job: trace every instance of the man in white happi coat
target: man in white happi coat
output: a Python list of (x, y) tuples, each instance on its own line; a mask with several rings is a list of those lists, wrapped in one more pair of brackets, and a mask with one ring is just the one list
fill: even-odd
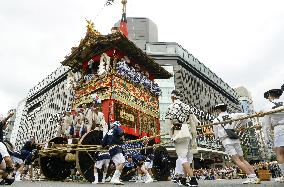
[[(262, 118), (262, 123), (263, 127), (262, 129), (265, 135), (266, 136), (264, 136), (267, 142), (269, 141), (270, 137), (269, 135), (271, 131), (273, 131), (274, 139), (274, 150), (276, 153), (277, 160), (279, 165), (280, 170), (281, 168), (282, 177), (281, 177), (275, 180), (278, 182), (284, 183), (284, 111), (283, 111), (281, 112), (280, 112), (264, 116), (263, 120)], [(283, 108), (284, 108), (284, 100), (280, 99), (281, 96), (283, 92), (281, 89), (273, 89), (264, 93), (264, 98), (266, 98), (269, 102), (269, 104), (264, 108), (263, 112), (265, 112), (273, 110), (277, 110)], [(284, 85), (282, 85), (283, 91), (284, 89)]]
[[(213, 128), (215, 139), (219, 138), (221, 141), (226, 153), (227, 153), (239, 168), (246, 174), (248, 178), (242, 183), (245, 184), (258, 184), (261, 182), (260, 181), (257, 177), (254, 171), (254, 169), (244, 158), (240, 140), (239, 140), (238, 136), (232, 137), (231, 138), (229, 132), (225, 132), (228, 130), (235, 133), (236, 135), (238, 134), (234, 131), (238, 128), (246, 124), (248, 120), (243, 120), (241, 121), (235, 121), (230, 123), (214, 125)], [(214, 123), (222, 122), (239, 118), (244, 116), (247, 114), (241, 113), (228, 113), (227, 110), (227, 105), (223, 103), (219, 104), (214, 107), (214, 111), (218, 116), (213, 120), (213, 124)]]
[(73, 116), (72, 116), (70, 111), (66, 111), (64, 117), (63, 117), (61, 125), (62, 125), (61, 128), (61, 134), (64, 136), (68, 136), (68, 137), (73, 135), (74, 134), (74, 131), (72, 135), (72, 133), (71, 131), (72, 131), (73, 120)]
[(93, 106), (92, 126), (92, 130), (97, 131), (97, 133), (96, 133), (98, 136), (97, 141), (101, 142), (103, 138), (106, 134), (108, 131), (108, 125), (105, 120), (105, 118), (103, 112), (101, 112), (100, 105), (98, 104), (94, 104)]
[(83, 109), (82, 116), (83, 122), (83, 126), (85, 126), (87, 131), (86, 133), (88, 133), (91, 129), (93, 122), (93, 112), (91, 108), (87, 107), (87, 104), (84, 104), (82, 105)]
[[(193, 113), (189, 115), (188, 124), (188, 128), (192, 138), (190, 140), (188, 147), (187, 159), (190, 165), (191, 164), (193, 163), (193, 155), (197, 153), (198, 153), (197, 146), (197, 140), (196, 142), (197, 133), (196, 126), (201, 123)], [(175, 176), (180, 176), (184, 175), (184, 169), (181, 167), (176, 167), (175, 170)], [(175, 183), (181, 184), (180, 177), (177, 177), (175, 182), (174, 180), (174, 184)], [(180, 161), (182, 160), (178, 159), (176, 161), (176, 166), (180, 166), (181, 165)]]
[[(183, 103), (179, 100), (180, 96), (180, 92), (173, 90), (171, 94), (171, 98), (173, 103), (168, 107), (165, 117), (165, 122), (166, 128), (170, 135), (171, 139), (174, 143), (176, 151), (178, 158), (176, 162), (176, 171), (184, 170), (184, 176), (180, 179), (180, 183), (186, 186), (197, 186), (198, 184), (196, 179), (193, 175), (193, 172), (191, 168), (188, 160), (188, 156), (190, 155), (189, 151), (190, 141), (193, 138), (189, 130), (187, 122), (191, 113), (189, 106)], [(191, 177), (189, 184), (186, 181), (186, 177)]]

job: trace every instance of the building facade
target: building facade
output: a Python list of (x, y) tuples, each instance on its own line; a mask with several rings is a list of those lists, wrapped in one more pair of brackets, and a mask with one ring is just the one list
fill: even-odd
[[(163, 132), (164, 126), (164, 116), (167, 106), (171, 103), (170, 94), (173, 89), (177, 89), (183, 93), (181, 100), (191, 106), (194, 112), (203, 124), (210, 122), (214, 117), (212, 113), (213, 106), (219, 103), (228, 103), (230, 111), (242, 111), (238, 99), (238, 94), (227, 84), (190, 53), (176, 43), (162, 42), (158, 42), (158, 37), (157, 26), (150, 20), (146, 18), (127, 18), (130, 39), (150, 56), (172, 73), (174, 77), (168, 80), (156, 80), (162, 90), (162, 94), (160, 98), (160, 116), (161, 132)], [(22, 105), (23, 109), (20, 121), (13, 130), (12, 135), (15, 145), (19, 147), (26, 141), (34, 136), (38, 142), (44, 142), (56, 136), (59, 128), (57, 123), (62, 111), (66, 110), (71, 104), (72, 100), (70, 90), (66, 89), (68, 68), (62, 66), (28, 92), (28, 97)], [(220, 155), (224, 154), (219, 143), (214, 140), (213, 136), (198, 136), (198, 143), (201, 154), (198, 155), (203, 160), (211, 160), (211, 162), (220, 162)], [(212, 128), (198, 128), (199, 134), (207, 132), (212, 132)], [(202, 154), (210, 151), (210, 154)]]
[(27, 99), (23, 101), (19, 104), (18, 111), (15, 128), (13, 129), (11, 141), (16, 147), (16, 148), (20, 149), (26, 141), (33, 137), (39, 143), (43, 143), (58, 135), (57, 133), (59, 129), (58, 122), (62, 114), (67, 108), (71, 106), (72, 99), (70, 91), (69, 89), (66, 89), (67, 81), (67, 76), (69, 69), (68, 67), (61, 66), (51, 74), (37, 85), (29, 91)]
[[(160, 115), (161, 133), (164, 129), (164, 115), (168, 105), (171, 103), (170, 94), (173, 89), (179, 90), (182, 94), (181, 100), (190, 105), (196, 115), (203, 124), (209, 123), (214, 117), (212, 114), (213, 106), (220, 103), (226, 103), (230, 112), (241, 112), (242, 110), (239, 100), (239, 96), (236, 91), (232, 88), (190, 53), (177, 43), (173, 42), (158, 42), (158, 33), (154, 33), (159, 29), (155, 29), (151, 32), (147, 29), (140, 29), (143, 24), (155, 25), (149, 18), (127, 18), (128, 23), (128, 27), (132, 33), (127, 37), (135, 43), (137, 42), (137, 38), (132, 36), (138, 35), (142, 38), (148, 38), (143, 41), (143, 45), (137, 45), (157, 62), (161, 65), (169, 70), (175, 76), (169, 80), (156, 80), (159, 85), (160, 85), (162, 92), (160, 99)], [(208, 165), (208, 162), (220, 163), (224, 161), (224, 154), (220, 142), (215, 140), (213, 136), (198, 136), (197, 140), (200, 154), (194, 155), (204, 162), (198, 167)], [(212, 128), (197, 128), (199, 134), (212, 132)], [(169, 151), (174, 148), (168, 148)], [(136, 31), (135, 28), (139, 28)], [(211, 154), (205, 154), (209, 152)]]
[[(137, 45), (140, 49), (145, 50), (146, 50), (146, 43), (151, 42), (158, 42), (158, 29), (155, 23), (151, 20), (147, 18), (141, 17), (127, 17), (128, 33), (128, 38)], [(119, 21), (113, 26), (118, 27), (119, 27), (120, 21)]]

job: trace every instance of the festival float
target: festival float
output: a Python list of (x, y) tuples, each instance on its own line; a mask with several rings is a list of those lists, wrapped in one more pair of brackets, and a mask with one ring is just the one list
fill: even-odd
[[(105, 118), (105, 121), (109, 124), (115, 121), (120, 121), (126, 137), (129, 139), (138, 139), (145, 136), (155, 136), (155, 142), (158, 143), (159, 139), (160, 129), (159, 116), (159, 97), (161, 90), (154, 79), (169, 79), (172, 75), (163, 68), (127, 38), (127, 30), (119, 30), (107, 35), (103, 35), (94, 29), (94, 25), (91, 21), (87, 21), (87, 31), (86, 36), (82, 39), (77, 47), (73, 47), (71, 52), (62, 63), (65, 66), (69, 66), (73, 72), (78, 72), (81, 76), (81, 78), (74, 88), (74, 97), (72, 107), (74, 110), (84, 104), (92, 103), (95, 98), (99, 98), (101, 102), (101, 108)], [(93, 167), (94, 163), (92, 153), (102, 150), (99, 144), (97, 146), (94, 137), (96, 135), (94, 131), (91, 131), (82, 137), (79, 141), (68, 146), (67, 142), (61, 137), (57, 137), (49, 141), (48, 149), (41, 151), (40, 164), (42, 172), (47, 178), (55, 180), (62, 180), (68, 177), (71, 173), (71, 169), (76, 166), (85, 179), (91, 182), (94, 181)], [(159, 160), (159, 175), (166, 179), (167, 175), (162, 174), (161, 170), (167, 170), (162, 162), (167, 156), (166, 148), (160, 148), (160, 151), (156, 153), (156, 160)], [(122, 17), (126, 22), (125, 4)]]

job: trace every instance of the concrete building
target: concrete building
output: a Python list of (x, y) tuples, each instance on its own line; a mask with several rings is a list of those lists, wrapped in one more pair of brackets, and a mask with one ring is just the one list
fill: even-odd
[[(128, 18), (129, 39), (133, 42), (161, 65), (174, 74), (174, 77), (169, 80), (157, 80), (162, 90), (162, 94), (160, 98), (161, 129), (163, 133), (164, 115), (167, 106), (171, 103), (170, 94), (173, 89), (180, 90), (183, 94), (181, 99), (192, 107), (194, 112), (203, 123), (207, 123), (214, 118), (211, 114), (213, 106), (218, 103), (228, 103), (230, 111), (242, 111), (238, 99), (238, 94), (227, 84), (190, 53), (177, 43), (162, 42), (158, 42), (158, 37), (157, 26), (150, 20), (146, 18)], [(57, 135), (58, 128), (57, 122), (61, 112), (67, 109), (72, 101), (69, 91), (66, 89), (68, 68), (61, 66), (53, 73), (30, 90), (26, 100), (20, 105), (23, 107), (21, 119), (12, 133), (13, 141), (18, 147), (34, 135), (39, 142), (44, 142)], [(198, 141), (199, 149), (201, 153), (205, 153), (210, 152), (210, 154), (200, 154), (196, 157), (202, 157), (203, 162), (201, 166), (208, 164), (207, 162), (222, 162), (223, 152), (219, 143), (214, 141), (212, 136), (199, 136)], [(211, 128), (198, 128), (199, 133), (211, 131)]]
[(33, 88), (29, 92), (26, 100), (24, 100), (20, 103), (18, 108), (19, 112), (17, 116), (15, 127), (13, 130), (11, 140), (18, 149), (28, 140), (33, 136), (39, 144), (47, 141), (56, 136), (59, 128), (58, 125), (58, 121), (60, 117), (62, 112), (71, 106), (72, 98), (70, 95), (70, 90), (66, 89), (67, 79), (68, 67), (61, 66), (39, 83)]
[[(155, 59), (158, 63), (169, 70), (175, 75), (171, 80), (156, 80), (162, 90), (162, 95), (160, 98), (160, 118), (161, 130), (163, 133), (164, 117), (165, 111), (171, 102), (170, 98), (170, 94), (173, 89), (177, 89), (183, 93), (181, 100), (190, 105), (194, 110), (194, 112), (203, 123), (207, 123), (215, 117), (212, 114), (213, 106), (219, 103), (227, 103), (229, 107), (229, 111), (242, 111), (238, 98), (239, 96), (234, 89), (233, 89), (195, 57), (177, 43), (173, 42), (158, 42), (157, 39), (158, 33), (155, 33), (158, 29), (151, 30), (147, 29), (142, 29), (144, 24), (149, 25), (155, 25), (149, 18), (137, 18), (127, 17), (129, 32), (131, 32), (128, 37), (135, 43), (137, 42), (137, 36), (135, 28), (138, 28), (139, 37), (148, 39), (142, 41), (145, 45), (137, 45), (150, 56)], [(224, 154), (221, 148), (220, 142), (216, 142), (212, 136), (198, 136), (198, 143), (200, 154), (196, 155), (196, 157), (202, 158), (201, 167), (214, 162), (216, 163), (223, 162)], [(212, 131), (212, 128), (199, 128), (199, 134)], [(115, 26), (119, 26), (117, 22)], [(169, 148), (170, 151), (173, 148)], [(211, 154), (205, 154), (209, 152)]]
[[(128, 33), (128, 38), (136, 44), (136, 46), (137, 46), (143, 50), (147, 49), (146, 48), (146, 43), (151, 42), (158, 42), (158, 29), (155, 23), (151, 20), (147, 18), (141, 17), (127, 17)], [(118, 27), (119, 27), (120, 21), (119, 21), (113, 26)]]

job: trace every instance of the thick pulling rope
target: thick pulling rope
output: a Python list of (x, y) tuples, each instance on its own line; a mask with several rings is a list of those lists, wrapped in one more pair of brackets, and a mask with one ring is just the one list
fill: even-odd
[[(104, 149), (100, 149), (96, 147), (82, 148), (75, 148), (70, 150), (70, 148), (62, 147), (58, 147), (56, 148), (52, 148), (41, 150), (40, 153), (42, 155), (59, 152), (62, 153), (73, 151), (91, 152), (97, 152), (95, 151), (104, 152), (109, 152), (109, 150)], [(140, 148), (135, 148), (125, 149), (123, 150), (130, 151), (136, 151), (148, 149), (154, 148), (159, 146), (174, 143), (171, 141), (169, 141), (167, 142), (155, 144), (151, 146), (147, 146)]]
[(284, 107), (280, 107), (282, 108), (275, 109), (267, 112), (261, 112), (250, 115), (244, 116), (236, 119), (228, 120), (220, 122), (213, 123), (204, 125), (196, 126), (196, 128), (210, 127), (210, 126), (222, 124), (227, 124), (232, 122), (239, 121), (252, 118), (259, 117), (264, 117), (264, 116), (280, 112), (284, 111)]
[[(40, 150), (40, 154), (50, 153), (57, 152), (61, 152), (80, 151), (93, 151), (108, 152), (109, 150), (104, 149), (103, 150), (101, 145), (91, 145), (73, 144), (51, 144), (59, 147), (47, 148), (43, 150)], [(139, 139), (126, 141), (124, 144), (133, 143), (149, 140), (154, 138), (167, 135), (167, 133), (164, 134), (156, 135), (148, 137), (144, 137)], [(147, 146), (143, 148), (139, 148), (131, 149), (132, 150), (137, 150), (148, 149)], [(110, 149), (121, 145), (114, 145), (109, 148)], [(151, 147), (155, 147), (154, 145), (161, 145), (159, 144), (154, 144), (153, 146), (149, 146)]]
[[(72, 144), (52, 144), (54, 145), (58, 145), (63, 147), (48, 148), (40, 151), (40, 154), (56, 152), (61, 152), (80, 151), (93, 151), (108, 152), (108, 150), (104, 149), (103, 150), (101, 145), (92, 145)], [(263, 117), (263, 116), (272, 114), (284, 111), (284, 107), (283, 107), (276, 109), (266, 112), (255, 113), (255, 114), (245, 116), (235, 119), (219, 122), (195, 127), (198, 128), (209, 127), (214, 125), (225, 124), (237, 121), (258, 117)], [(168, 133), (163, 133), (165, 134), (156, 135), (149, 137), (144, 137), (139, 139), (126, 141), (125, 144), (129, 143), (133, 143), (143, 141), (149, 140), (158, 137), (168, 135)], [(138, 148), (128, 149), (126, 150), (141, 150), (151, 148), (158, 146), (173, 143), (171, 142), (164, 142), (166, 143), (155, 144), (152, 146), (147, 146), (142, 148)], [(255, 125), (257, 126), (253, 126), (245, 128), (237, 129), (237, 131), (244, 131), (249, 129), (258, 128), (259, 128), (259, 125)], [(214, 135), (214, 133), (209, 132), (211, 133), (205, 133), (198, 135), (196, 137), (210, 135)], [(109, 148), (110, 149), (121, 145), (114, 145)]]
[[(259, 125), (255, 125), (255, 126), (248, 127), (246, 128), (241, 128), (235, 130), (238, 132), (245, 131), (250, 129), (259, 128), (260, 126)], [(208, 133), (204, 133), (197, 135), (197, 137), (209, 135), (214, 135), (214, 133), (212, 132)]]

